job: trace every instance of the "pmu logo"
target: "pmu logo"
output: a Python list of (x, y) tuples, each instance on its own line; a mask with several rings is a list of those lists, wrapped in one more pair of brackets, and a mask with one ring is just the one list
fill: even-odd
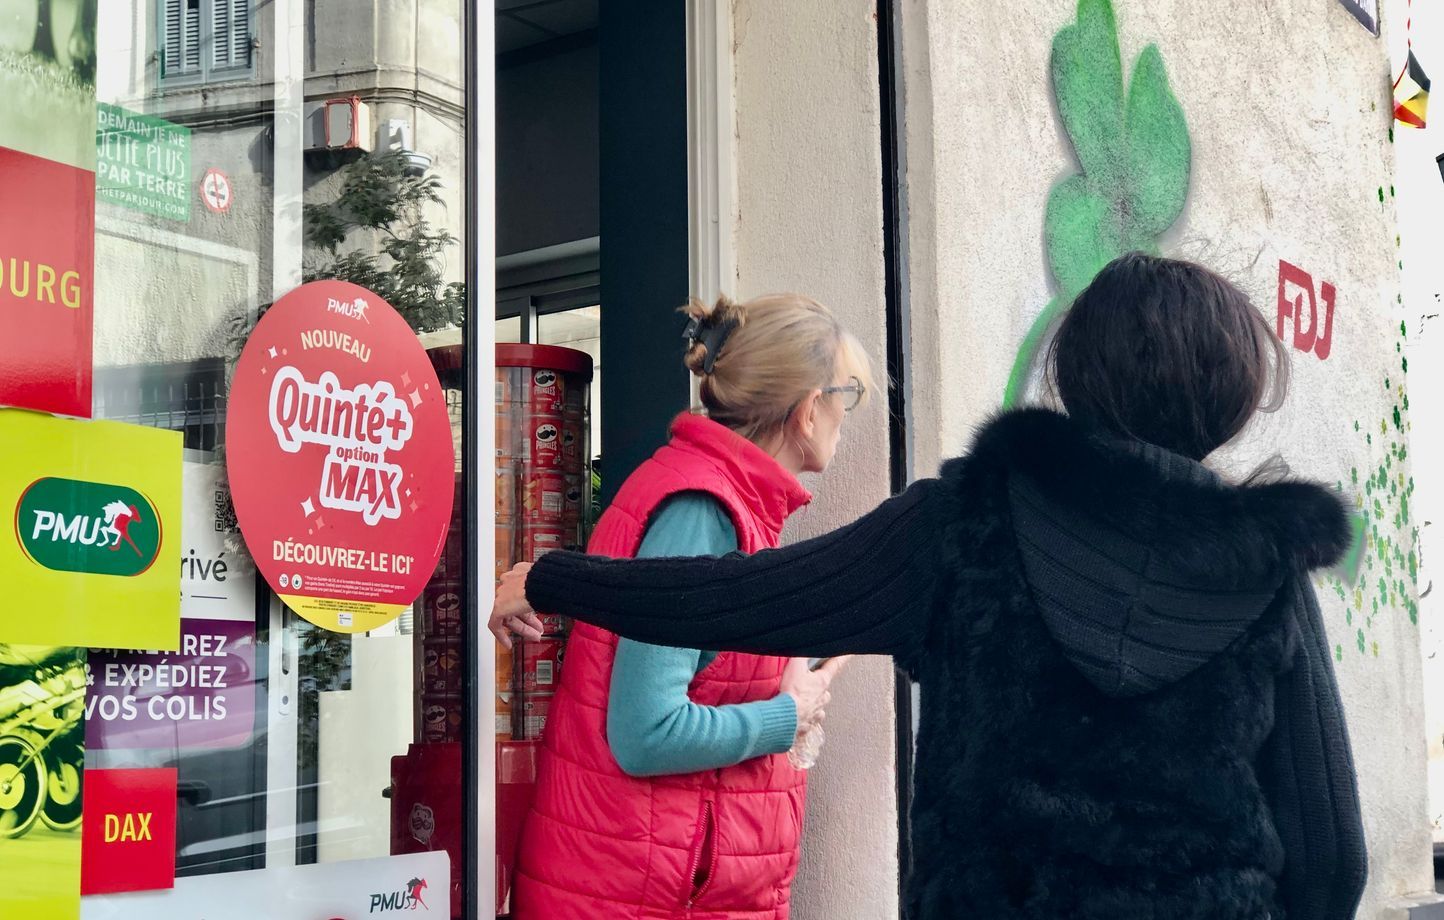
[(369, 914), (401, 911), (412, 911), (423, 909), (429, 912), (429, 908), (424, 901), (423, 894), (427, 887), (426, 880), (413, 877), (406, 885), (405, 889), (392, 892), (374, 893), (371, 896)]
[(330, 312), (365, 321), (370, 324), (368, 313), (370, 304), (364, 297), (358, 297), (351, 301), (338, 300), (334, 298), (327, 298), (327, 310)]
[(26, 555), (37, 564), (53, 570), (125, 577), (139, 576), (155, 563), (162, 542), (163, 523), (153, 504), (138, 491), (124, 486), (48, 477), (37, 480), (29, 486), (18, 501), (14, 525), (17, 539)]

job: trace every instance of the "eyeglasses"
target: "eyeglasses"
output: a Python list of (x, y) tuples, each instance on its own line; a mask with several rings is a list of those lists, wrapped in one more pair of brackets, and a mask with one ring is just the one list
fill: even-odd
[(821, 388), (821, 394), (842, 394), (843, 407), (845, 412), (851, 412), (860, 404), (866, 392), (866, 387), (856, 376), (849, 378), (850, 382), (844, 385), (832, 386)]

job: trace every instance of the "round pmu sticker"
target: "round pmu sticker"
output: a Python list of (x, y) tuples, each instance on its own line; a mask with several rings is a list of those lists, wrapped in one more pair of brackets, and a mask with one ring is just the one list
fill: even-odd
[(343, 632), (370, 631), (392, 620), (418, 596), (437, 565), (450, 522), (454, 489), (453, 439), (444, 394), (428, 356), (404, 319), (375, 293), (344, 281), (321, 281), (303, 285), (273, 304), (253, 330), (237, 365), (229, 397), (226, 438), (227, 467), (238, 524), (259, 569), (288, 606), (317, 626)]

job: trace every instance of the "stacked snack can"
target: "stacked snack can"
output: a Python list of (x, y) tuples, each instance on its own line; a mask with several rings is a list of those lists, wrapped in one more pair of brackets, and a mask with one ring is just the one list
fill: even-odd
[(452, 520), (437, 569), (422, 592), (414, 628), (417, 704), (416, 741), (420, 743), (460, 742), (463, 738), (466, 663), (465, 626), (465, 480), (458, 474), (454, 487)]
[[(592, 372), (591, 358), (583, 352), (552, 346), (498, 345), (496, 359), (496, 577), (519, 562), (533, 562), (552, 550), (581, 548), (585, 542), (590, 508), (589, 395)], [(559, 617), (544, 616), (545, 636), (540, 642), (516, 642), (512, 650), (497, 648), (496, 731), (498, 740), (526, 740), (540, 737), (559, 680), (570, 623)]]

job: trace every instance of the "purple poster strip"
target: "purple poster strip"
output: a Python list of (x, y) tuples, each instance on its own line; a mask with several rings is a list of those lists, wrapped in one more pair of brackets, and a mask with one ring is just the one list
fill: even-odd
[(246, 744), (252, 739), (255, 720), (255, 631), (252, 623), (183, 618), (180, 652), (91, 650), (87, 668), (86, 745), (93, 750), (225, 748)]

